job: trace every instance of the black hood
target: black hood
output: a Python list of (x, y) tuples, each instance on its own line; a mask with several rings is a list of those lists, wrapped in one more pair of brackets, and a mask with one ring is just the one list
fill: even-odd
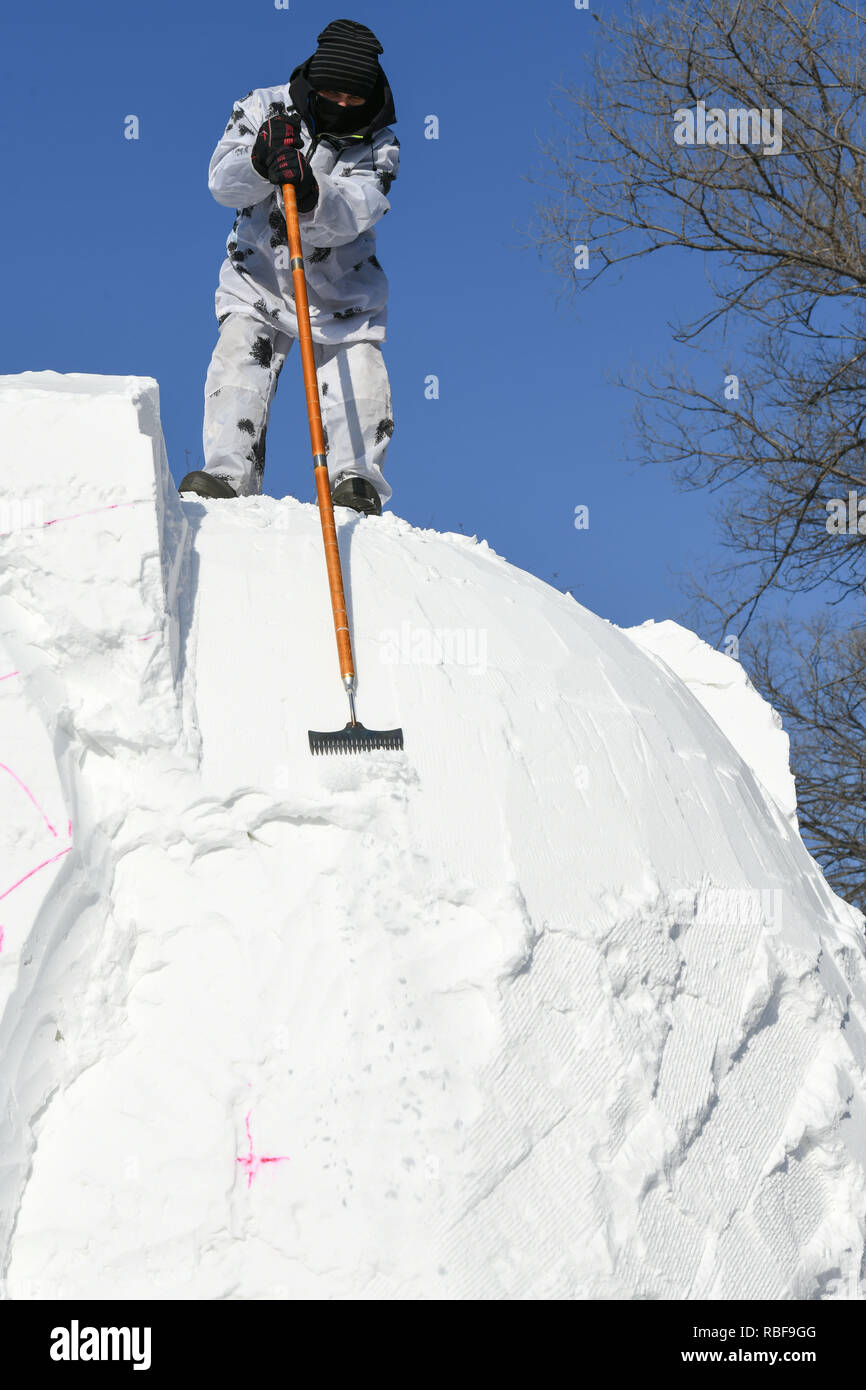
[(374, 89), (362, 115), (365, 125), (350, 135), (339, 135), (319, 130), (315, 119), (310, 100), (313, 90), (307, 76), (310, 57), (292, 72), (289, 84), (289, 91), (292, 107), (298, 112), (313, 134), (315, 140), (322, 139), (338, 145), (353, 145), (359, 137), (367, 141), (379, 130), (394, 123), (396, 116), (392, 93), (386, 77), (381, 68)]

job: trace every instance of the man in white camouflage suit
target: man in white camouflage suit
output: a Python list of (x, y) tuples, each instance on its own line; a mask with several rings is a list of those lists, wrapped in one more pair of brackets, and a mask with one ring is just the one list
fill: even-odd
[(218, 203), (237, 209), (214, 300), (220, 331), (205, 383), (204, 469), (187, 474), (178, 490), (208, 497), (235, 497), (261, 493), (268, 417), (279, 373), (298, 333), (281, 186), (288, 181), (296, 191), (333, 502), (375, 515), (392, 494), (381, 468), (394, 425), (390, 388), (380, 345), (385, 335), (388, 282), (376, 256), (375, 224), (389, 209), (388, 193), (398, 168), (399, 142), (388, 124), (396, 119), (391, 90), (377, 58), (383, 48), (369, 28), (350, 20), (336, 20), (321, 31), (316, 52), (293, 72), (287, 85), (254, 90), (234, 105), (231, 119), (211, 159), (208, 185)]

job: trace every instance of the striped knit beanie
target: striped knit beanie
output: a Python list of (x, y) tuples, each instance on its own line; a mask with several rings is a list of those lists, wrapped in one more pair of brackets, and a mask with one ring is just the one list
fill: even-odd
[(318, 47), (309, 62), (307, 77), (313, 89), (346, 93), (367, 99), (371, 96), (379, 73), (378, 54), (383, 52), (382, 46), (371, 30), (362, 24), (341, 18), (330, 23), (318, 36)]

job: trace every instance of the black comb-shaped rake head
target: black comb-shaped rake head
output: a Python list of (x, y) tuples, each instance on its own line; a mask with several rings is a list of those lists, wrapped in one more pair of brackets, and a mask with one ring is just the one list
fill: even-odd
[(386, 731), (369, 730), (361, 722), (349, 723), (341, 730), (329, 733), (313, 731), (308, 732), (311, 754), (353, 754), (383, 749), (399, 751), (403, 749), (403, 731), (399, 728)]

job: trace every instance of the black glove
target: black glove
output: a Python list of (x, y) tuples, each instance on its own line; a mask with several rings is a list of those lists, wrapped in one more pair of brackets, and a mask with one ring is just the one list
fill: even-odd
[(301, 153), (299, 147), (302, 141), (299, 122), (281, 117), (273, 117), (262, 123), (251, 151), (251, 161), (258, 175), (278, 185), (289, 183), (295, 188), (297, 205), (300, 212), (311, 211), (318, 199), (318, 185), (306, 159)]
[(277, 152), (290, 148), (300, 148), (303, 143), (299, 121), (288, 117), (274, 116), (265, 121), (260, 127), (251, 151), (251, 160), (254, 167), (261, 177), (269, 178), (269, 166), (272, 158)]

